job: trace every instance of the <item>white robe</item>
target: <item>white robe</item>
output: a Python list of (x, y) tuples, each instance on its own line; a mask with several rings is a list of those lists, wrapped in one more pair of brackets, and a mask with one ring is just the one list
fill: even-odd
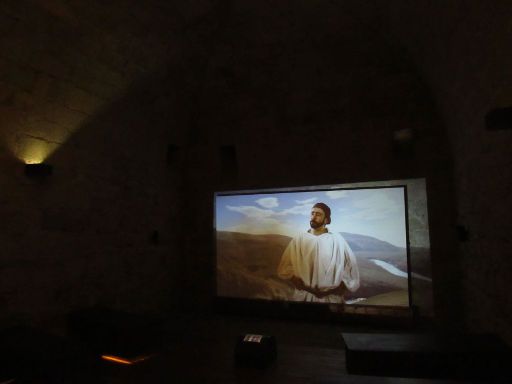
[[(339, 233), (328, 232), (317, 236), (305, 231), (292, 239), (283, 254), (278, 269), (278, 276), (283, 279), (289, 279), (295, 276), (301, 279), (305, 285), (314, 289), (327, 290), (334, 289), (344, 283), (349, 291), (356, 291), (359, 286), (359, 273), (355, 257), (347, 242)], [(343, 303), (343, 296), (332, 294), (319, 298), (309, 292), (296, 289), (293, 297), (294, 301), (305, 301)]]

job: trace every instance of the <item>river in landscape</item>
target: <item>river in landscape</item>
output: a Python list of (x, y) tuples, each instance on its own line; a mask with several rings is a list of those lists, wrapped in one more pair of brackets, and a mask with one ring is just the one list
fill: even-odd
[[(380, 267), (392, 274), (399, 277), (407, 278), (408, 276), (407, 272), (405, 272), (397, 268), (391, 264), (381, 260), (373, 259), (371, 261)], [(432, 281), (431, 278), (426, 277), (415, 273), (412, 273), (412, 277), (428, 281)]]

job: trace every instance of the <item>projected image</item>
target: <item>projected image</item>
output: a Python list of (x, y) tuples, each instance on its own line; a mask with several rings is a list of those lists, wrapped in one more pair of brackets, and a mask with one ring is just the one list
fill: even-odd
[[(248, 194), (216, 194), (217, 294), (223, 297), (310, 302), (397, 306), (409, 306), (407, 246), (407, 218), (405, 186), (391, 186), (387, 187), (321, 190)], [(414, 275), (429, 282), (429, 276)]]

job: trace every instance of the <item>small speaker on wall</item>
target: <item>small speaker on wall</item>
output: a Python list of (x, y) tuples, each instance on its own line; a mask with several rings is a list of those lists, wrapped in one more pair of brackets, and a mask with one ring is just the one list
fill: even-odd
[(393, 151), (396, 156), (400, 158), (412, 158), (415, 153), (414, 149), (415, 139), (415, 135), (413, 129), (409, 128), (401, 129), (393, 131), (393, 140), (392, 145)]
[(235, 180), (238, 172), (238, 166), (236, 146), (232, 145), (222, 145), (220, 148), (220, 160), (222, 173), (222, 177), (223, 181)]
[(506, 107), (502, 108), (496, 108), (491, 110), (486, 114), (485, 118), (486, 130), (501, 130), (512, 129), (512, 107)]

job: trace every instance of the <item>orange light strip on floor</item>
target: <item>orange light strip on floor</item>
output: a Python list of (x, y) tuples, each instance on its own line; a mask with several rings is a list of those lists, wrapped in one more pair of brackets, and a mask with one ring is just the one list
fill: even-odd
[(106, 355), (102, 355), (101, 357), (102, 359), (118, 363), (128, 365), (132, 365), (133, 363), (131, 361), (114, 356)]
[(103, 355), (100, 357), (104, 360), (115, 362), (120, 364), (131, 365), (148, 359), (154, 356), (154, 354), (149, 355), (145, 356), (141, 356), (131, 359), (126, 359), (121, 357), (110, 355)]

